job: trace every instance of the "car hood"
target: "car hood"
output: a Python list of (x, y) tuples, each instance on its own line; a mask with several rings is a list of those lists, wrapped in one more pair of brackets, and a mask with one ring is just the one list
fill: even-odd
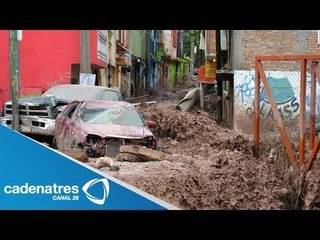
[[(34, 106), (47, 105), (51, 107), (52, 107), (56, 106), (58, 102), (62, 102), (66, 104), (68, 103), (68, 101), (61, 99), (61, 100), (52, 95), (48, 95), (46, 96), (35, 96), (23, 98), (21, 98), (17, 101), (19, 101), (19, 105), (27, 105)], [(12, 104), (12, 100), (10, 100), (6, 102), (9, 104)]]
[[(44, 105), (48, 105), (52, 107), (56, 105), (57, 101), (54, 96), (31, 96), (33, 97), (20, 98), (18, 99), (19, 105), (28, 105), (35, 106)], [(10, 100), (5, 103), (7, 104), (12, 104), (12, 100)]]
[(153, 136), (152, 132), (150, 130), (147, 126), (133, 126), (115, 125), (111, 125), (89, 124), (81, 124), (81, 127), (83, 131), (87, 134), (91, 134), (96, 135), (103, 137), (115, 137), (119, 138), (138, 139), (142, 139), (149, 136)]

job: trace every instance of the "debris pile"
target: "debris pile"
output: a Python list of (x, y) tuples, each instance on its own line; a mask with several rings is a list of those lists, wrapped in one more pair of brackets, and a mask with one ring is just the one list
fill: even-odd
[(207, 112), (199, 111), (195, 114), (175, 110), (172, 106), (171, 108), (159, 107), (155, 105), (153, 106), (145, 106), (139, 110), (150, 116), (151, 115), (152, 120), (157, 123), (157, 129), (155, 135), (160, 139), (169, 138), (180, 142), (184, 141), (184, 144), (190, 145), (190, 147), (195, 146), (200, 150), (199, 147), (205, 149), (215, 148), (236, 150), (243, 151), (247, 153), (252, 153), (253, 142), (244, 136), (236, 133), (232, 130), (218, 126), (211, 116)]

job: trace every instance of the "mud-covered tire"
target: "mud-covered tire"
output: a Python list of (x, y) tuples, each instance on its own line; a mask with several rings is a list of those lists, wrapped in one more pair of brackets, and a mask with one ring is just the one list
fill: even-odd
[(57, 149), (57, 146), (56, 139), (57, 138), (53, 137), (51, 145), (52, 148)]

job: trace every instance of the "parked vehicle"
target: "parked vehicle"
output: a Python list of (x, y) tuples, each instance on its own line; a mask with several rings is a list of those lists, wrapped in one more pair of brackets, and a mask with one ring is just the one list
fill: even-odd
[(157, 147), (157, 142), (151, 130), (156, 127), (156, 123), (152, 121), (145, 122), (138, 110), (130, 103), (123, 101), (110, 101), (89, 100), (85, 101), (75, 101), (68, 104), (60, 114), (56, 117), (56, 125), (54, 137), (54, 147), (58, 149), (65, 150), (75, 148), (83, 149), (89, 157), (97, 157), (104, 156), (115, 157), (119, 152), (120, 145), (139, 145), (154, 149)]
[[(29, 135), (40, 135), (53, 137), (55, 126), (55, 119), (63, 107), (72, 101), (77, 100), (105, 100), (122, 101), (123, 97), (118, 89), (109, 88), (100, 86), (94, 86), (71, 84), (66, 84), (62, 85), (57, 85), (49, 89), (40, 96), (36, 96), (19, 99), (20, 130), (20, 132)], [(4, 104), (3, 115), (0, 119), (0, 124), (4, 125), (11, 128), (12, 120), (12, 101), (10, 100)]]

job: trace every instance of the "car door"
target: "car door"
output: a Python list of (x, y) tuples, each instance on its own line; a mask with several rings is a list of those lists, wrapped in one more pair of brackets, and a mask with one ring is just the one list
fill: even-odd
[(58, 149), (71, 149), (70, 144), (72, 141), (72, 134), (71, 136), (72, 129), (74, 125), (72, 122), (72, 118), (79, 104), (79, 102), (75, 103), (70, 103), (58, 117), (57, 116), (56, 123), (56, 129), (55, 133), (56, 143)]
[(68, 148), (76, 148), (80, 140), (81, 143), (81, 134), (82, 132), (80, 120), (81, 115), (80, 115), (83, 103), (80, 103), (82, 104), (78, 104), (75, 108), (70, 109), (69, 113), (67, 117), (67, 122), (65, 130), (65, 139), (64, 137), (65, 143), (65, 147)]

